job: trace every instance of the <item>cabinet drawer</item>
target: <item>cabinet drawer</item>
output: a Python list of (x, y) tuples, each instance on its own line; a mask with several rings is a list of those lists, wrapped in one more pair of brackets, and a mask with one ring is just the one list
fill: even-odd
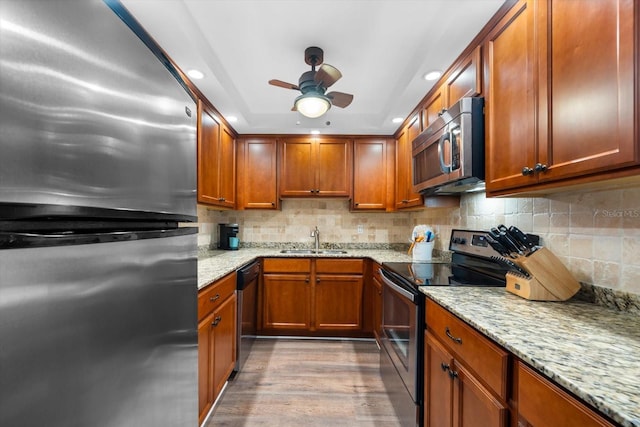
[(458, 356), (458, 359), (477, 374), (478, 378), (482, 381), (500, 397), (506, 401), (507, 395), (507, 374), (509, 354), (500, 348), (478, 332), (433, 301), (427, 299), (426, 316), (427, 330), (442, 341), (448, 349)]
[(318, 258), (316, 261), (316, 272), (321, 273), (344, 273), (363, 274), (363, 259), (328, 259)]
[(231, 295), (235, 292), (236, 286), (236, 273), (233, 272), (201, 290), (198, 295), (198, 320), (200, 321), (209, 314)]
[(265, 258), (263, 262), (263, 272), (266, 273), (310, 273), (311, 269), (311, 259), (307, 258)]
[(517, 390), (519, 425), (532, 426), (565, 427), (580, 427), (613, 426), (586, 406), (547, 380), (520, 361), (517, 365), (517, 375), (518, 379)]

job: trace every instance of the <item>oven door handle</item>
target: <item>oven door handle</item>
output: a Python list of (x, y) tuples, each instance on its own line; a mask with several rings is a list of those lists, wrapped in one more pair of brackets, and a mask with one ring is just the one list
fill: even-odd
[(386, 275), (386, 273), (382, 269), (378, 269), (383, 282), (393, 290), (398, 293), (415, 303), (416, 301), (416, 295), (410, 292), (391, 281)]

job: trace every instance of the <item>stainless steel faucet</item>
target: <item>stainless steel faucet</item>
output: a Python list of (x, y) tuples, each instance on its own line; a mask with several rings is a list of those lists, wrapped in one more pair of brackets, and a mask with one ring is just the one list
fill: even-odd
[(318, 253), (319, 251), (319, 237), (320, 233), (318, 227), (316, 226), (314, 230), (311, 233), (311, 237), (314, 237), (315, 239), (315, 252)]

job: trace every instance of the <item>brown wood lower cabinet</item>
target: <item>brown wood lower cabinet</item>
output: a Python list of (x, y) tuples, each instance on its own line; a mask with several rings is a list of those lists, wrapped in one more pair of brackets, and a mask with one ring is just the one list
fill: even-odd
[(614, 426), (585, 405), (521, 362), (516, 363), (517, 375), (518, 427), (585, 427)]
[(363, 323), (363, 259), (291, 258), (265, 258), (263, 266), (262, 312), (261, 333), (268, 334), (327, 335), (361, 333)]
[(507, 379), (509, 354), (497, 346), (433, 301), (427, 300), (426, 316), (427, 328), (425, 335), (425, 425), (435, 427), (460, 426), (477, 426), (480, 421), (482, 426), (491, 427), (500, 427), (507, 426), (509, 421), (509, 412), (507, 400)]
[(425, 379), (424, 392), (424, 427), (473, 426), (562, 427), (609, 427), (616, 426), (578, 399), (562, 389), (470, 326), (430, 299), (427, 299), (424, 368)]
[(232, 372), (236, 361), (236, 330), (237, 302), (235, 293), (236, 285), (236, 273), (234, 272), (200, 291), (198, 297), (198, 371), (199, 423), (202, 423)]

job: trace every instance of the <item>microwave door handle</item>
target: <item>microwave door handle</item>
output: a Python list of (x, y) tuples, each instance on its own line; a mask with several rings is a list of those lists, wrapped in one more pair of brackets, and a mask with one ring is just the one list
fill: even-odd
[(444, 158), (444, 145), (446, 141), (450, 141), (450, 132), (445, 132), (440, 138), (438, 144), (438, 153), (441, 171), (447, 174), (452, 172), (451, 164), (446, 165)]

